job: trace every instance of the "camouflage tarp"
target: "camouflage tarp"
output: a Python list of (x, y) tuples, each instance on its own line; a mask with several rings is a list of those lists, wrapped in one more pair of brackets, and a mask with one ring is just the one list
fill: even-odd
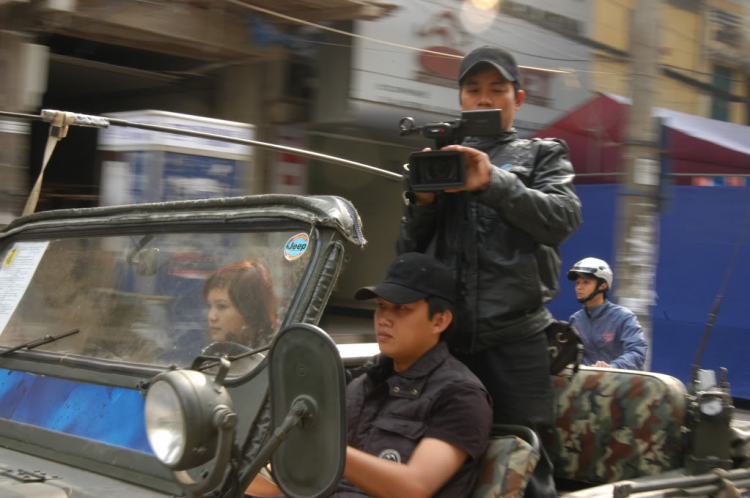
[(523, 496), (526, 486), (539, 458), (539, 454), (526, 442), (515, 436), (505, 436), (492, 439), (482, 461), (479, 478), (470, 498), (515, 498)]
[(659, 473), (682, 466), (682, 443), (681, 428), (686, 408), (685, 386), (677, 379), (668, 375), (615, 369), (582, 368), (576, 375), (570, 376), (569, 370), (554, 378), (555, 411), (554, 437), (545, 445), (554, 464), (556, 476), (595, 483), (605, 483)]

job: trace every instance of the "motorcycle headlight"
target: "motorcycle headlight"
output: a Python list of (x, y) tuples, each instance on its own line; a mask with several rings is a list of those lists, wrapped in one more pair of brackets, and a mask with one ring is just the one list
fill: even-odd
[(168, 382), (158, 381), (151, 386), (146, 398), (144, 410), (146, 431), (149, 442), (156, 456), (165, 464), (171, 467), (180, 460), (185, 451), (186, 435), (185, 430), (186, 426), (184, 413), (178, 395)]

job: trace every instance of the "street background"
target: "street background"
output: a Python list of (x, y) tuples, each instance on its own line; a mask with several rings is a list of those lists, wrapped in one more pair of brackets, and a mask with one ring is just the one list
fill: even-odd
[[(727, 367), (734, 397), (750, 400), (750, 330), (747, 318), (750, 245), (742, 236), (750, 214), (750, 0), (300, 0), (279, 3), (268, 0), (0, 0), (0, 110), (33, 113), (48, 108), (99, 115), (122, 113), (135, 119), (176, 119), (188, 128), (233, 130), (248, 138), (310, 149), (400, 173), (410, 153), (432, 144), (418, 137), (398, 137), (397, 123), (409, 115), (419, 124), (458, 118), (456, 74), (461, 55), (486, 43), (503, 46), (513, 53), (521, 67), (527, 98), (514, 123), (521, 136), (562, 137), (569, 144), (584, 215), (583, 228), (562, 246), (563, 272), (586, 255), (603, 258), (615, 267), (614, 300), (636, 311), (650, 340), (649, 368), (686, 380), (718, 293), (724, 298), (702, 360), (703, 368)], [(257, 148), (220, 153), (195, 144), (174, 144), (165, 139), (113, 141), (95, 129), (74, 128), (58, 144), (44, 174), (36, 210), (267, 193), (342, 195), (356, 203), (370, 244), (365, 252), (351, 252), (321, 325), (345, 342), (369, 339), (371, 308), (351, 298), (355, 289), (380, 278), (395, 250), (396, 231), (403, 207), (400, 183), (339, 166)], [(2, 116), (0, 126), (0, 225), (20, 215), (41, 170), (48, 125)], [(578, 307), (571, 284), (562, 276), (560, 294), (549, 306), (557, 318), (566, 319)]]

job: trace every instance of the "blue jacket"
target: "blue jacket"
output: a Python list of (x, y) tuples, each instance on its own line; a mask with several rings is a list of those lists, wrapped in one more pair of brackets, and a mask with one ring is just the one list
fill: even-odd
[(608, 363), (613, 368), (642, 370), (645, 360), (647, 345), (642, 329), (635, 314), (628, 309), (605, 300), (603, 304), (580, 310), (572, 315), (569, 321), (581, 334), (584, 342), (585, 352), (582, 364), (587, 365), (592, 365), (600, 360)]

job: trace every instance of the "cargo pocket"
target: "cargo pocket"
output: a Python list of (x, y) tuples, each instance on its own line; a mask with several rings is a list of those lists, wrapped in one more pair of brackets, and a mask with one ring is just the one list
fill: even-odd
[(422, 438), (426, 430), (426, 425), (423, 421), (397, 418), (379, 418), (373, 421), (374, 430), (372, 434), (366, 451), (380, 458), (404, 464), (408, 462), (416, 446)]

